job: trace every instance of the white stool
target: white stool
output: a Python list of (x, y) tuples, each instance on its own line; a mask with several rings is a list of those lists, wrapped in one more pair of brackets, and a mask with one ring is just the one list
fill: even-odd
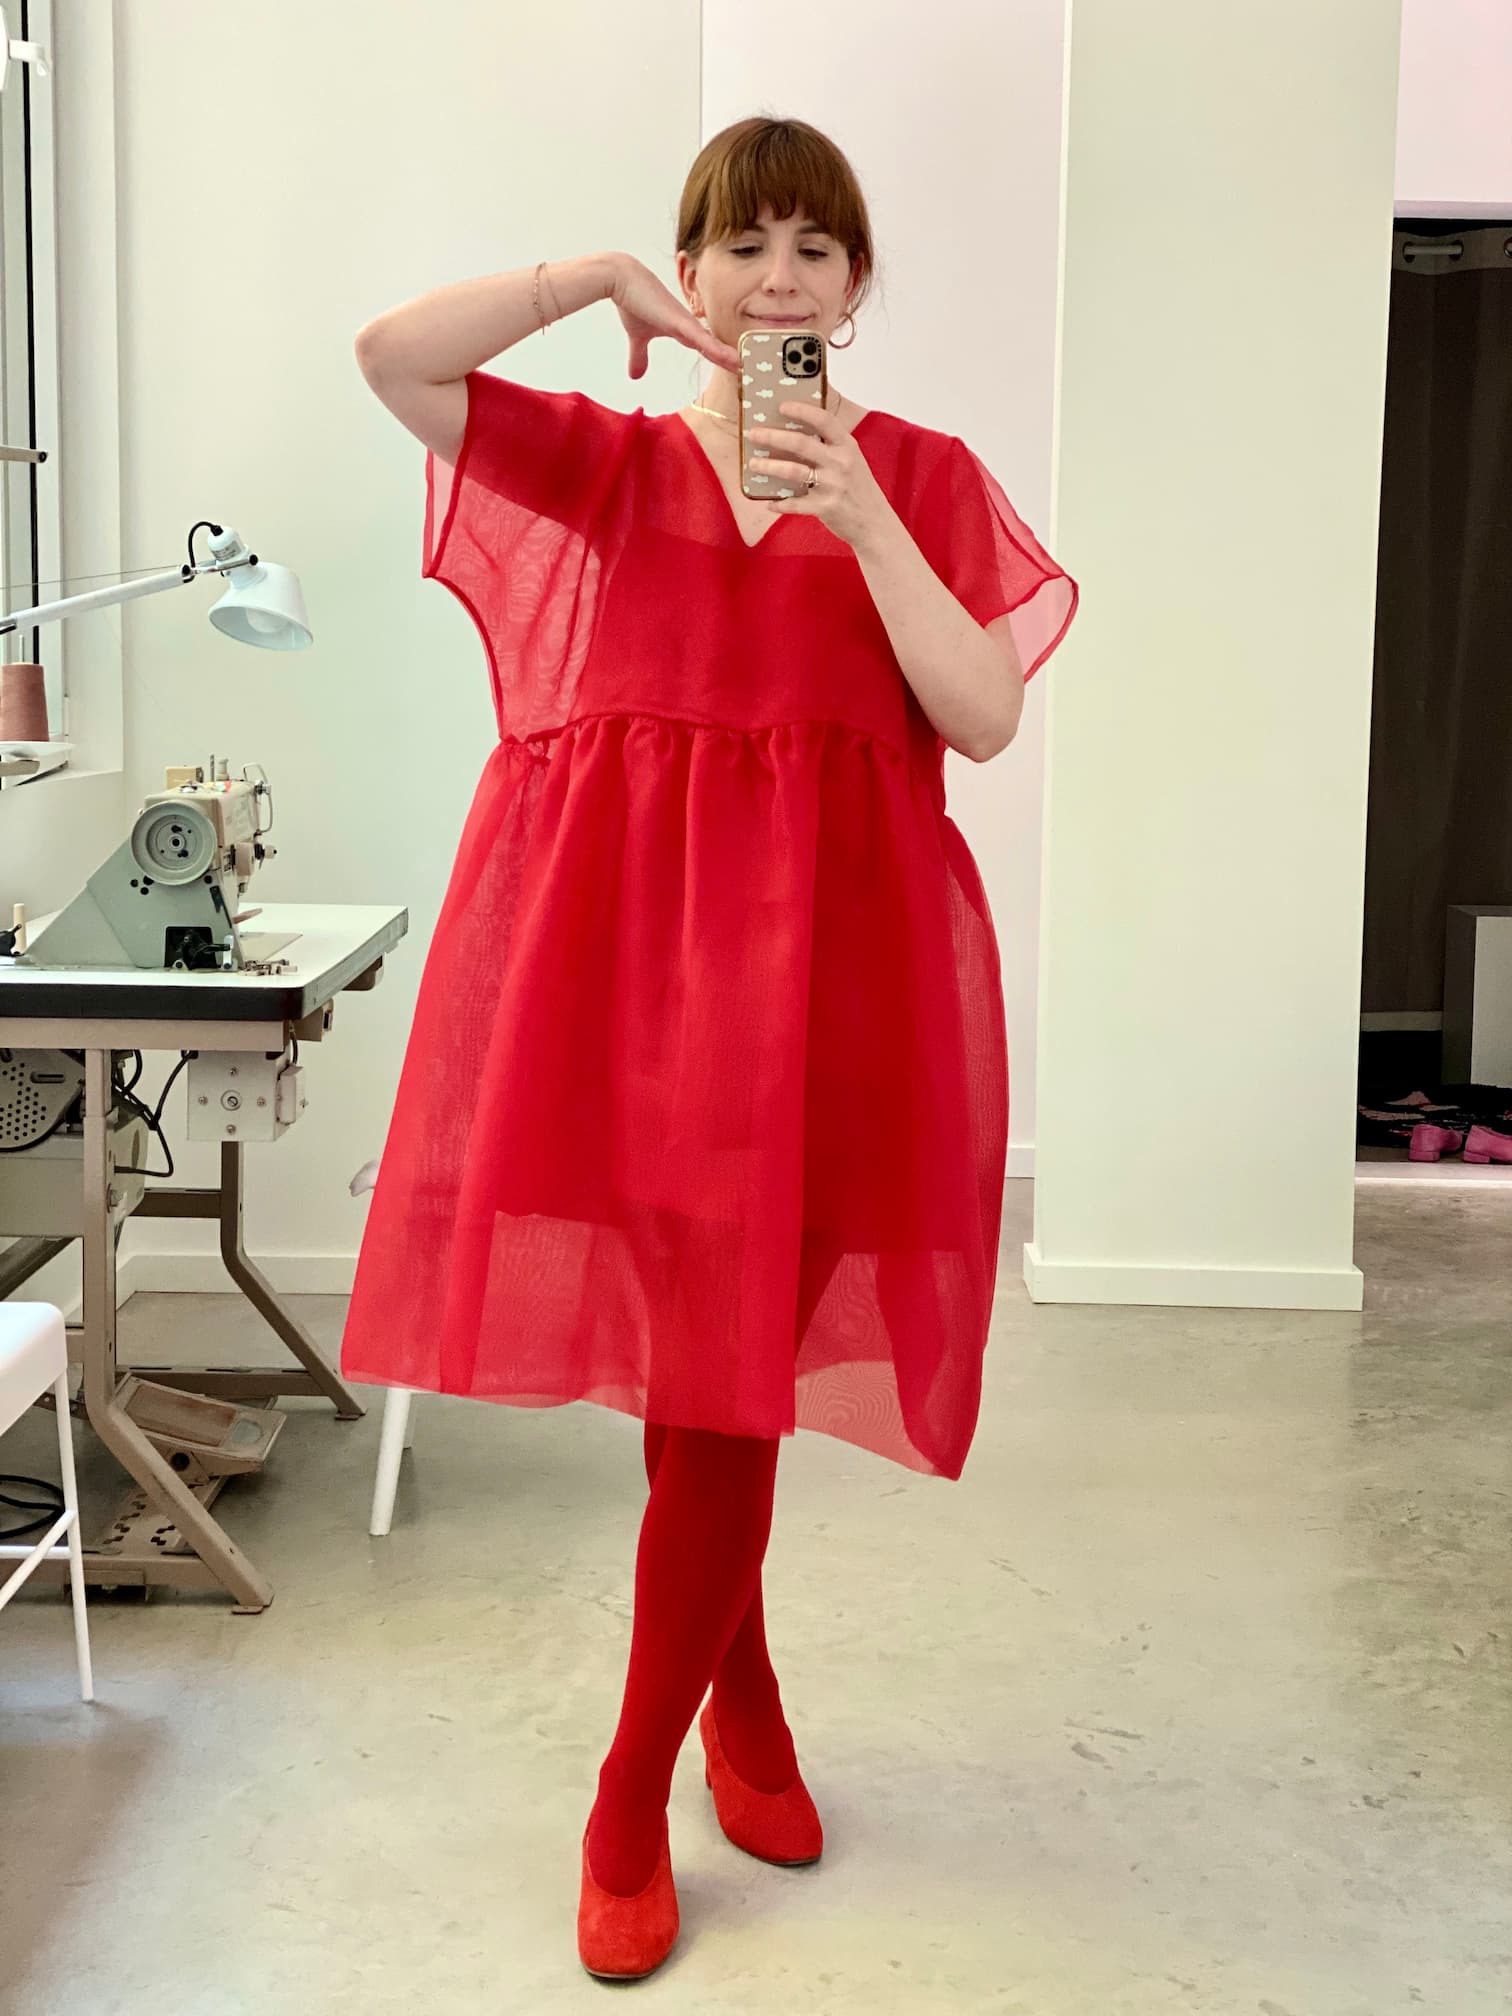
[[(0, 1433), (11, 1426), (51, 1387), (55, 1398), (64, 1511), (35, 1545), (0, 1545), (0, 1559), (14, 1559), (21, 1563), (0, 1586), (0, 1610), (4, 1607), (44, 1558), (70, 1560), (76, 1654), (82, 1699), (94, 1699), (67, 1378), (67, 1338), (62, 1313), (50, 1304), (0, 1301)], [(66, 1532), (66, 1545), (58, 1544)]]
[(387, 1392), (381, 1428), (379, 1454), (369, 1531), (372, 1536), (386, 1535), (390, 1529), (403, 1450), (413, 1447), (412, 1390), (392, 1386)]

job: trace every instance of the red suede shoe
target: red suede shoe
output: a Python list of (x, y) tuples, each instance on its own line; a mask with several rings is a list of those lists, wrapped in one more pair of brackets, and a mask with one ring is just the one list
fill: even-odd
[(622, 1897), (602, 1889), (591, 1874), (585, 1830), (582, 1852), (582, 1879), (578, 1918), (578, 1952), (583, 1965), (592, 1976), (605, 1981), (640, 1980), (656, 1970), (672, 1951), (680, 1930), (679, 1908), (665, 1832), (658, 1867), (646, 1888), (635, 1897)]
[(715, 1726), (712, 1694), (699, 1717), (699, 1729), (706, 1753), (706, 1782), (712, 1790), (716, 1814), (727, 1839), (754, 1857), (781, 1866), (803, 1866), (819, 1860), (823, 1845), (823, 1829), (815, 1805), (799, 1774), (784, 1791), (773, 1794), (757, 1791), (737, 1776), (724, 1753)]

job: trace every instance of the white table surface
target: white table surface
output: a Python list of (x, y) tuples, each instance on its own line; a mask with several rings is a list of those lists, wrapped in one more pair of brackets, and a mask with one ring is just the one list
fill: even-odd
[[(262, 939), (288, 939), (277, 955), (289, 962), (289, 971), (275, 974), (130, 968), (43, 967), (0, 956), (0, 1028), (7, 1019), (80, 1018), (259, 1021), (300, 1019), (316, 1010), (395, 946), (409, 929), (406, 909), (387, 905), (319, 904), (256, 904), (241, 937), (254, 956)], [(48, 918), (38, 918), (30, 926), (39, 931)]]

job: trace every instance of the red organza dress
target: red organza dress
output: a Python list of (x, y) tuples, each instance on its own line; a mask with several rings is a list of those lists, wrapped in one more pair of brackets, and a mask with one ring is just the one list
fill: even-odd
[[(943, 746), (904, 680), (852, 550), (815, 518), (781, 517), (748, 548), (710, 461), (680, 416), (613, 412), (581, 394), (547, 394), (475, 371), (456, 470), (429, 458), (424, 568), (469, 608), (487, 650), (499, 730), (469, 814), (426, 966), (363, 1243), (341, 1356), (348, 1377), (539, 1407), (586, 1399), (659, 1422), (764, 1437), (819, 1429), (921, 1471), (959, 1476), (974, 1432), (997, 1259), (1007, 1131), (1007, 1056), (997, 945), (976, 863), (944, 807)], [(1036, 670), (1066, 631), (1077, 592), (961, 442), (873, 410), (855, 440), (933, 567), (979, 622), (1010, 612), (1024, 668)]]

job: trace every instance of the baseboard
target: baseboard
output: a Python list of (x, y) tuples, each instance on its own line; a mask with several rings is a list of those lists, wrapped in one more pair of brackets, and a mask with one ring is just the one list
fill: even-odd
[[(49, 1269), (44, 1269), (24, 1286), (23, 1296), (44, 1300), (53, 1300), (61, 1310), (67, 1324), (76, 1325), (83, 1321), (82, 1289), (76, 1285), (64, 1287), (61, 1276), (49, 1283)], [(130, 1298), (136, 1289), (131, 1258), (118, 1258), (116, 1273), (116, 1300), (118, 1312)], [(72, 1253), (49, 1265), (59, 1268), (73, 1260), (72, 1273), (78, 1274), (77, 1246)]]
[(1356, 1266), (1334, 1269), (1277, 1269), (1201, 1266), (1186, 1267), (1087, 1262), (1045, 1262), (1033, 1241), (1023, 1247), (1023, 1277), (1033, 1302), (1115, 1305), (1359, 1312), (1363, 1305), (1364, 1276)]
[[(1116, 1263), (1046, 1263), (1032, 1241), (1023, 1248), (1023, 1277), (1033, 1302), (1150, 1306), (1359, 1311), (1363, 1303), (1364, 1275), (1354, 1266), (1336, 1270), (1141, 1266)], [(236, 1289), (217, 1254), (194, 1251), (143, 1251), (122, 1255), (117, 1267), (118, 1305), (137, 1293), (233, 1293)], [(339, 1252), (255, 1255), (256, 1264), (278, 1293), (344, 1296), (351, 1294), (357, 1255)], [(70, 1322), (79, 1320), (77, 1297), (66, 1313)]]
[[(133, 1252), (117, 1272), (129, 1277), (131, 1292), (212, 1294), (238, 1292), (218, 1255), (201, 1251), (144, 1251)], [(356, 1255), (339, 1253), (286, 1253), (249, 1256), (277, 1294), (349, 1296), (355, 1276)]]
[[(130, 1227), (125, 1250), (118, 1252), (116, 1272), (118, 1310), (137, 1293), (233, 1293), (236, 1289), (218, 1255), (212, 1252), (129, 1250)], [(254, 1256), (256, 1265), (279, 1293), (350, 1295), (355, 1272), (356, 1255), (315, 1253)], [(51, 1261), (24, 1285), (19, 1298), (55, 1302), (70, 1325), (82, 1321), (80, 1250), (78, 1246)]]
[[(136, 1278), (137, 1258), (131, 1255), (122, 1256), (118, 1254), (116, 1271), (117, 1293), (117, 1308), (122, 1307), (137, 1290), (139, 1284)], [(75, 1321), (82, 1319), (82, 1298), (77, 1312), (68, 1320)]]
[(1512, 1166), (1495, 1164), (1466, 1164), (1456, 1159), (1448, 1159), (1433, 1163), (1415, 1163), (1399, 1159), (1362, 1159), (1357, 1160), (1355, 1180), (1357, 1189), (1383, 1188), (1448, 1189), (1512, 1189)]
[(1010, 1142), (1007, 1150), (1005, 1180), (1032, 1180), (1034, 1175), (1035, 1145), (1032, 1141), (1025, 1143)]

